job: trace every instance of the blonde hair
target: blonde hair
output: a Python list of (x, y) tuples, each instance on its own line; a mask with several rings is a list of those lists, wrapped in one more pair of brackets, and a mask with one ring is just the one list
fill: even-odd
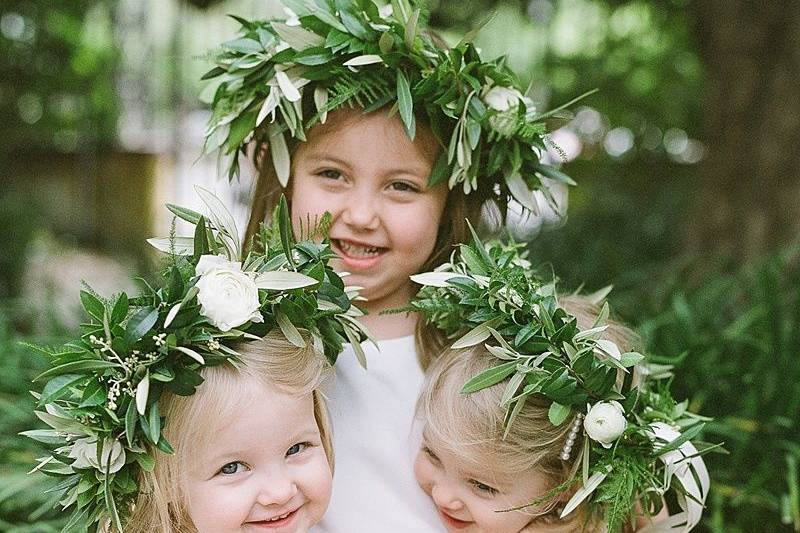
[(319, 388), (327, 375), (329, 366), (324, 357), (313, 350), (311, 341), (306, 348), (298, 348), (289, 342), (278, 332), (272, 332), (260, 340), (243, 343), (235, 347), (240, 356), (241, 365), (226, 364), (203, 368), (202, 375), (204, 380), (193, 396), (180, 396), (166, 392), (159, 401), (160, 412), (167, 420), (163, 435), (175, 450), (175, 454), (165, 454), (155, 449), (148, 450), (156, 459), (155, 469), (151, 472), (142, 471), (139, 477), (139, 495), (125, 529), (126, 533), (149, 533), (156, 530), (165, 533), (197, 533), (188, 515), (184, 489), (184, 474), (190, 461), (189, 454), (208, 437), (207, 433), (216, 420), (220, 420), (235, 410), (238, 402), (242, 380), (254, 380), (261, 386), (273, 388), (287, 394), (302, 396), (312, 394), (314, 416), (319, 429), (323, 447), (332, 471), (334, 464), (330, 424)]
[[(501, 476), (509, 476), (533, 469), (541, 473), (552, 489), (568, 480), (577, 467), (574, 452), (571, 461), (564, 461), (560, 457), (575, 416), (558, 426), (550, 424), (548, 413), (551, 402), (545, 398), (529, 398), (519, 412), (504, 439), (506, 410), (500, 403), (508, 381), (468, 394), (461, 393), (462, 387), (468, 380), (481, 372), (497, 365), (499, 361), (482, 344), (467, 349), (457, 350), (447, 349), (434, 360), (427, 373), (417, 407), (417, 416), (424, 426), (426, 438), (471, 465)], [(577, 318), (580, 329), (590, 329), (600, 309), (585, 298), (572, 296), (561, 300), (560, 305)], [(585, 531), (594, 531), (593, 518), (586, 515), (585, 509), (579, 509), (567, 517), (552, 524), (554, 531), (576, 531), (582, 522)], [(626, 351), (635, 338), (629, 329), (610, 321), (604, 336)], [(532, 508), (530, 512), (537, 515), (552, 510), (563, 501), (563, 496), (554, 498), (542, 508)], [(580, 437), (573, 447), (578, 451), (583, 444)]]

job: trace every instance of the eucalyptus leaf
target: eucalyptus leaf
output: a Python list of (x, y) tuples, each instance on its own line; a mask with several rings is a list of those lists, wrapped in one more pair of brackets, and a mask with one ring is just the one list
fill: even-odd
[(64, 374), (73, 374), (77, 372), (81, 372), (99, 370), (103, 370), (118, 367), (117, 363), (108, 361), (93, 359), (87, 359), (67, 363), (48, 369), (37, 376), (33, 381), (40, 381)]
[(146, 241), (152, 246), (158, 250), (165, 253), (174, 253), (177, 255), (182, 255), (191, 256), (194, 251), (194, 241), (193, 237), (176, 237), (172, 238), (150, 238)]
[(560, 426), (568, 417), (571, 411), (571, 407), (568, 405), (563, 405), (557, 402), (553, 402), (550, 407), (548, 411), (548, 417), (551, 423), (555, 426)]
[(297, 328), (285, 314), (279, 311), (276, 311), (275, 316), (276, 321), (282, 333), (290, 343), (300, 348), (304, 348), (306, 344), (305, 340), (302, 336)]
[(299, 26), (288, 26), (283, 23), (272, 21), (272, 27), (281, 39), (286, 42), (289, 46), (298, 51), (302, 51), (308, 48), (320, 46), (324, 45), (326, 39), (314, 33)]
[(416, 128), (415, 118), (413, 110), (413, 102), (408, 81), (404, 73), (400, 69), (397, 72), (397, 87), (396, 85), (399, 111), (405, 130), (409, 138), (413, 140), (415, 138)]
[(173, 204), (167, 203), (166, 205), (167, 209), (180, 218), (192, 224), (192, 225), (196, 225), (202, 216), (201, 214), (193, 210)]
[(301, 273), (289, 271), (268, 271), (260, 274), (255, 278), (255, 284), (260, 289), (284, 291), (287, 290), (313, 286), (319, 284), (318, 280)]
[(516, 361), (510, 361), (491, 368), (484, 371), (470, 379), (461, 389), (461, 393), (470, 393), (478, 391), (496, 384), (502, 381), (511, 375), (516, 371)]
[(125, 340), (130, 344), (132, 344), (140, 339), (154, 326), (158, 319), (158, 310), (151, 308), (142, 308), (128, 320), (125, 331)]
[(140, 415), (144, 415), (145, 413), (149, 392), (150, 381), (148, 372), (142, 380), (138, 383), (136, 390), (135, 399), (137, 411)]
[(291, 170), (290, 154), (283, 134), (279, 126), (270, 123), (269, 128), (269, 146), (272, 159), (276, 174), (282, 187), (287, 187)]
[(490, 328), (495, 326), (499, 323), (499, 319), (496, 319), (480, 324), (469, 331), (456, 341), (451, 347), (453, 349), (461, 349), (476, 345), (484, 341), (491, 336)]

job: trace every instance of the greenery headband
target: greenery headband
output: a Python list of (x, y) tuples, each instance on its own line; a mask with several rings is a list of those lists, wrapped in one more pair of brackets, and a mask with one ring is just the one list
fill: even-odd
[[(473, 232), (473, 243), (461, 246), (449, 263), (432, 272), (412, 276), (413, 280), (424, 286), (410, 306), (456, 342), (451, 347), (457, 349), (485, 343), (486, 349), (498, 359), (498, 364), (467, 381), (461, 392), (468, 393), (506, 382), (502, 404), (506, 409), (506, 433), (529, 397), (536, 395), (550, 400), (549, 419), (555, 426), (564, 423), (573, 413), (575, 421), (560, 458), (569, 460), (578, 433), (583, 433), (583, 447), (577, 454), (572, 478), (525, 508), (548, 501), (580, 482), (582, 486), (566, 504), (561, 516), (566, 516), (586, 499), (593, 513), (601, 514), (610, 533), (619, 532), (625, 523), (630, 523), (638, 510), (660, 510), (665, 492), (673, 488), (683, 511), (647, 528), (648, 533), (687, 531), (698, 523), (709, 486), (708, 475), (700, 454), (690, 440), (696, 438), (707, 420), (687, 411), (687, 402), (676, 403), (663, 379), (671, 375), (667, 365), (646, 364), (644, 356), (634, 352), (622, 353), (616, 344), (602, 337), (609, 310), (606, 302), (592, 328), (580, 331), (576, 319), (559, 306), (554, 282), (547, 283), (535, 276), (519, 245), (494, 243), (484, 246)], [(647, 378), (642, 384), (632, 377), (634, 367)]]
[(480, 188), (504, 205), (511, 196), (533, 213), (539, 212), (531, 191), (540, 191), (551, 206), (556, 207), (547, 180), (575, 185), (569, 177), (540, 160), (547, 141), (545, 120), (567, 106), (540, 114), (520, 89), (515, 77), (502, 58), (485, 63), (471, 42), (477, 32), (471, 32), (450, 50), (437, 46), (424, 30), (425, 11), (406, 0), (395, 0), (380, 8), (371, 0), (282, 0), (290, 17), (283, 21), (246, 20), (235, 16), (242, 26), (239, 38), (222, 44), (213, 68), (203, 79), (218, 78), (219, 82), (212, 102), (213, 113), (206, 131), (206, 154), (220, 149), (220, 156), (229, 157), (228, 176), (232, 179), (239, 171), (238, 158), (252, 141), (269, 146), (277, 177), (285, 188), (290, 175), (290, 158), (285, 134), (304, 142), (306, 130), (317, 122), (325, 122), (328, 112), (347, 106), (360, 106), (367, 112), (387, 106), (399, 114), (408, 136), (414, 140), (416, 129), (415, 111), (423, 111), (430, 120), (432, 130), (444, 149), (429, 178), (430, 187), (446, 180), (450, 189), (460, 186), (465, 194)]
[[(355, 319), (363, 313), (350, 302), (355, 295), (327, 264), (334, 255), (327, 242), (317, 243), (311, 239), (326, 230), (329, 217), (307, 230), (307, 240), (295, 241), (285, 200), (281, 198), (272, 227), (262, 225), (253, 250), (243, 258), (234, 219), (215, 195), (197, 187), (209, 216), (168, 204), (173, 214), (195, 225), (194, 236), (149, 240), (154, 246), (170, 253), (163, 285), (150, 287), (136, 299), (123, 293), (107, 301), (88, 291), (81, 291), (81, 300), (89, 319), (81, 327), (81, 337), (56, 350), (34, 346), (52, 359), (52, 367), (35, 379), (45, 382), (41, 395), (34, 393), (42, 410), (35, 414), (52, 429), (28, 431), (24, 434), (53, 448), (52, 455), (42, 458), (35, 469), (61, 479), (53, 489), (64, 494), (59, 504), (73, 512), (64, 530), (86, 523), (95, 532), (110, 520), (114, 530), (121, 531), (125, 516), (138, 493), (137, 479), (140, 469), (154, 469), (153, 446), (169, 454), (173, 450), (160, 431), (164, 424), (157, 401), (164, 391), (190, 396), (202, 382), (201, 368), (236, 360), (238, 354), (229, 344), (259, 339), (277, 327), (291, 343), (301, 348), (306, 344), (298, 329), (309, 331), (315, 349), (333, 364), (346, 341), (358, 349), (368, 335)], [(364, 365), (363, 351), (356, 354)]]

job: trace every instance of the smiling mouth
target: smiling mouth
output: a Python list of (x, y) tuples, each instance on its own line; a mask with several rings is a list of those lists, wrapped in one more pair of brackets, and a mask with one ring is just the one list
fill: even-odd
[(457, 529), (461, 529), (465, 528), (471, 524), (471, 521), (466, 521), (455, 518), (451, 516), (447, 513), (440, 509), (438, 509), (440, 515), (443, 521), (447, 524)]
[(260, 527), (267, 529), (277, 528), (285, 525), (293, 519), (297, 511), (297, 509), (286, 513), (269, 519), (257, 521), (248, 522), (248, 524), (253, 526)]
[(350, 258), (357, 259), (367, 259), (377, 257), (388, 249), (387, 248), (374, 246), (367, 246), (350, 241), (338, 239), (332, 239), (332, 242), (341, 254)]

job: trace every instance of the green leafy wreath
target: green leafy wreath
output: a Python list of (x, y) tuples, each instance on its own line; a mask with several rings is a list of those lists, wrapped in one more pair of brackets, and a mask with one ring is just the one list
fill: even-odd
[[(276, 327), (296, 346), (306, 346), (300, 328), (308, 332), (317, 351), (334, 364), (344, 342), (351, 342), (361, 363), (366, 364), (360, 343), (370, 337), (356, 319), (363, 314), (351, 301), (357, 296), (327, 264), (334, 255), (327, 241), (315, 242), (329, 224), (327, 217), (306, 229), (306, 238), (295, 241), (285, 199), (281, 198), (272, 226), (262, 225), (250, 252), (243, 257), (234, 218), (211, 192), (197, 188), (209, 214), (205, 215), (172, 204), (167, 206), (176, 216), (195, 225), (193, 236), (149, 240), (152, 245), (170, 254), (162, 284), (154, 287), (146, 283), (146, 291), (133, 299), (123, 292), (108, 301), (89, 291), (81, 291), (81, 300), (87, 316), (79, 338), (57, 349), (31, 346), (51, 357), (51, 367), (35, 379), (44, 383), (42, 393), (33, 393), (38, 403), (37, 416), (50, 427), (22, 433), (53, 448), (51, 455), (41, 458), (35, 470), (60, 479), (52, 490), (62, 493), (60, 505), (73, 511), (64, 531), (85, 523), (95, 532), (109, 521), (115, 530), (122, 531), (123, 522), (138, 493), (137, 476), (140, 469), (151, 470), (155, 467), (154, 447), (171, 454), (172, 448), (160, 431), (165, 424), (157, 403), (164, 391), (190, 396), (202, 382), (202, 367), (237, 361), (237, 353), (230, 344), (260, 338)], [(219, 295), (223, 284), (234, 293), (227, 301)]]
[[(670, 367), (649, 362), (638, 352), (623, 353), (614, 342), (602, 338), (610, 308), (605, 302), (591, 329), (580, 330), (576, 319), (559, 306), (555, 283), (536, 276), (520, 245), (494, 242), (484, 245), (472, 231), (473, 242), (461, 245), (449, 262), (433, 272), (418, 274), (411, 278), (423, 286), (409, 306), (454, 341), (452, 349), (466, 348), (482, 343), (499, 363), (468, 380), (461, 392), (467, 394), (505, 382), (502, 406), (506, 408), (506, 434), (529, 397), (546, 397), (551, 403), (548, 415), (552, 425), (562, 425), (572, 414), (574, 435), (583, 434), (583, 446), (574, 462), (573, 477), (546, 495), (522, 508), (540, 505), (580, 483), (561, 516), (566, 516), (586, 499), (593, 513), (601, 515), (610, 533), (619, 532), (624, 524), (633, 522), (636, 511), (662, 509), (664, 492), (675, 489), (684, 512), (669, 518), (675, 523), (696, 524), (708, 489), (708, 475), (699, 455), (720, 447), (692, 442), (700, 433), (708, 419), (687, 411), (688, 401), (678, 403), (669, 392)], [(596, 299), (603, 300), (608, 291), (600, 292)], [(561, 459), (570, 459), (568, 449)]]
[(575, 185), (569, 177), (540, 159), (548, 141), (546, 120), (579, 99), (545, 113), (539, 113), (524, 94), (504, 58), (483, 62), (471, 41), (477, 33), (475, 29), (450, 50), (436, 45), (425, 29), (426, 11), (409, 0), (395, 0), (380, 8), (371, 0), (282, 0), (291, 18), (271, 21), (235, 18), (241, 25), (240, 37), (222, 44), (214, 60), (217, 65), (202, 78), (219, 81), (212, 102), (213, 113), (206, 131), (205, 151), (229, 158), (228, 175), (231, 179), (239, 173), (239, 156), (246, 153), (250, 142), (269, 146), (277, 177), (285, 188), (290, 176), (290, 157), (285, 134), (304, 142), (306, 129), (319, 122), (325, 122), (328, 112), (346, 106), (358, 105), (368, 112), (387, 106), (399, 115), (410, 139), (416, 134), (416, 111), (423, 111), (443, 149), (428, 180), (430, 186), (446, 181), (450, 189), (460, 186), (466, 194), (480, 187), (504, 206), (511, 197), (536, 214), (538, 208), (531, 191), (540, 191), (552, 207), (557, 207), (547, 180)]

